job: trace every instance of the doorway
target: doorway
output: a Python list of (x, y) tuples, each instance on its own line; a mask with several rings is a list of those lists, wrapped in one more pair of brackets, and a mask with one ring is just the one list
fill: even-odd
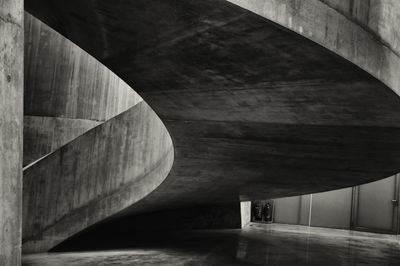
[(251, 221), (254, 222), (272, 223), (273, 218), (274, 202), (273, 200), (260, 200), (258, 201), (252, 201), (251, 204)]
[(351, 227), (355, 230), (367, 231), (385, 233), (397, 234), (399, 229), (399, 209), (398, 205), (399, 199), (399, 174), (388, 178), (359, 186), (353, 188), (353, 197)]

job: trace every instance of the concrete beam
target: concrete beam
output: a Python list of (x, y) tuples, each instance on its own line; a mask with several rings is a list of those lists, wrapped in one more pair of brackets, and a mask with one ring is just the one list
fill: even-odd
[(13, 266), (20, 265), (21, 241), (21, 226), (22, 186), (22, 144), (23, 110), (23, 47), (24, 43), (23, 28), (23, 0), (0, 0), (0, 115), (0, 265), (5, 266)]

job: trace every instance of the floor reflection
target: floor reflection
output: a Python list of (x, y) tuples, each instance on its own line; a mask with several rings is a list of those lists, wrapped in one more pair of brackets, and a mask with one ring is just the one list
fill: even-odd
[(127, 248), (118, 250), (107, 250), (106, 245), (103, 246), (104, 251), (81, 251), (24, 255), (22, 265), (43, 266), (67, 265), (72, 266), (113, 265), (278, 265), (381, 265), (400, 265), (400, 242), (397, 236), (384, 235), (329, 229), (315, 228), (311, 229), (307, 227), (272, 224), (250, 224), (247, 228), (240, 230), (228, 230), (169, 233), (137, 237), (127, 245), (126, 239), (122, 241)]

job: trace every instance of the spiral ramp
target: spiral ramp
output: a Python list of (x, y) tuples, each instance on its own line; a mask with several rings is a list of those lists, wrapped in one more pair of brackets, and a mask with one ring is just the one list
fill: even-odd
[(78, 47), (32, 16), (25, 14), (26, 46), (24, 140), (24, 175), (23, 222), (24, 252), (44, 251), (77, 232), (127, 207), (144, 196), (157, 186), (167, 174), (172, 164), (173, 153), (171, 140), (163, 124), (155, 114), (131, 88), (100, 63)]
[[(27, 120), (40, 119), (42, 127), (35, 121), (25, 125), (30, 153), (26, 158), (28, 165), (24, 171), (23, 228), (23, 252), (47, 251), (82, 231), (101, 222), (141, 219), (148, 223), (146, 213), (170, 213), (173, 218), (176, 209), (232, 203), (246, 200), (296, 195), (330, 190), (364, 183), (384, 178), (399, 172), (400, 166), (400, 78), (396, 74), (400, 70), (399, 39), (388, 39), (387, 29), (393, 22), (374, 17), (374, 21), (367, 20), (363, 14), (379, 10), (368, 1), (352, 1), (357, 8), (347, 9), (337, 1), (214, 0), (198, 1), (193, 0), (73, 1), (34, 0), (26, 3), (25, 9), (42, 22), (27, 14), (26, 30), (30, 40), (26, 48), (26, 63), (25, 114)], [(66, 46), (85, 51), (99, 61), (85, 55), (91, 63), (75, 62), (83, 56), (74, 57), (66, 53)], [(70, 66), (61, 70), (51, 65), (52, 57)], [(101, 103), (110, 94), (122, 109), (113, 107), (112, 100)], [(38, 54), (33, 51), (42, 46), (48, 47), (48, 52)], [(82, 78), (71, 78), (71, 72), (82, 73)], [(387, 1), (387, 5), (397, 5), (395, 1)], [(55, 29), (59, 34), (47, 28), (43, 23)], [(383, 30), (375, 25), (389, 25)], [(84, 80), (91, 76), (95, 82)], [(37, 71), (44, 65), (46, 71)], [(53, 98), (45, 99), (55, 91)]]

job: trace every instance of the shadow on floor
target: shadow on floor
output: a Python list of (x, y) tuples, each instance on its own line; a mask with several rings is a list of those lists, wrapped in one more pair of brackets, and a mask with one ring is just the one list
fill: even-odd
[[(310, 231), (301, 227), (275, 224), (251, 224), (245, 229), (185, 231), (176, 232), (134, 235), (116, 235), (110, 238), (99, 235), (96, 245), (91, 251), (87, 251), (25, 255), (23, 259), (23, 266), (34, 266), (67, 265), (71, 266), (112, 265), (279, 265), (396, 265), (400, 265), (400, 247), (399, 240), (394, 237), (384, 237), (372, 234), (345, 234), (343, 230), (325, 229)], [(110, 246), (114, 246), (119, 243), (117, 250), (107, 250)], [(111, 244), (103, 241), (113, 241), (112, 245)]]

